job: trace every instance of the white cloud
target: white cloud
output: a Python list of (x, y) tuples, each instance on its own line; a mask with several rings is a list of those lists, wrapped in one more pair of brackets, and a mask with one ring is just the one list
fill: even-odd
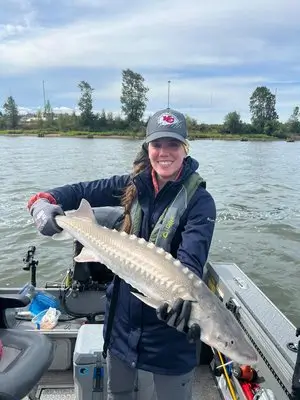
[[(31, 16), (30, 23), (6, 24), (2, 36), (0, 31), (0, 51), (1, 55), (0, 76), (13, 79), (15, 75), (45, 71), (53, 74), (61, 68), (80, 68), (89, 81), (89, 71), (98, 70), (98, 78), (91, 83), (94, 88), (95, 108), (100, 109), (108, 102), (115, 109), (119, 108), (121, 76), (107, 78), (106, 71), (111, 70), (120, 72), (124, 68), (131, 68), (142, 73), (150, 89), (148, 112), (166, 104), (167, 90), (167, 80), (171, 78), (171, 106), (187, 110), (195, 118), (209, 122), (220, 122), (226, 113), (235, 109), (247, 120), (249, 116), (249, 97), (257, 85), (267, 85), (273, 90), (278, 89), (278, 103), (284, 120), (290, 113), (290, 109), (297, 100), (298, 85), (294, 76), (300, 62), (300, 55), (298, 42), (300, 3), (293, 0), (293, 7), (287, 7), (285, 1), (257, 0), (246, 3), (239, 0), (213, 0), (209, 2), (202, 0), (172, 0), (145, 2), (113, 0), (61, 0), (57, 6), (63, 11), (63, 6), (72, 7), (72, 22), (67, 22), (55, 27), (43, 27), (37, 18), (38, 13), (29, 0), (14, 0), (23, 4), (23, 15)], [(67, 105), (71, 107), (76, 105), (80, 93), (68, 88), (65, 94), (62, 90), (63, 82), (53, 96), (61, 102), (55, 106)], [(39, 5), (39, 11), (42, 12), (42, 3), (34, 3)], [(13, 41), (9, 34), (17, 35)]]
[[(1, 15), (0, 18), (0, 42), (15, 37), (19, 37), (30, 31), (35, 23), (36, 12), (32, 5), (30, 0), (11, 0), (9, 4), (10, 8), (7, 13), (6, 17)], [(4, 3), (1, 7), (1, 11), (5, 10), (5, 6)]]
[(34, 111), (31, 108), (18, 106), (18, 110), (20, 115), (25, 115), (29, 113), (31, 113)]
[(64, 106), (60, 107), (53, 107), (53, 112), (56, 114), (72, 114), (75, 110), (75, 112), (77, 111), (75, 107), (74, 109), (67, 107), (63, 107)]
[(16, 24), (18, 25), (6, 24), (1, 24), (0, 27), (0, 39), (5, 39), (9, 37), (14, 35), (23, 33), (26, 29), (26, 26), (24, 25)]
[[(41, 106), (34, 107), (30, 108), (28, 107), (18, 106), (18, 110), (20, 115), (25, 115), (31, 113), (35, 113), (38, 111), (43, 109), (43, 107)], [(78, 109), (76, 108), (73, 109), (69, 107), (53, 107), (53, 112), (56, 114), (71, 114), (75, 111), (78, 115)]]
[[(246, 63), (250, 60), (260, 61), (268, 57), (269, 61), (276, 60), (284, 54), (285, 58), (294, 59), (298, 57), (287, 44), (279, 54), (269, 42), (268, 30), (283, 29), (295, 21), (296, 8), (300, 10), (300, 3), (295, 3), (294, 9), (284, 8), (282, 2), (273, 3), (269, 0), (262, 5), (258, 0), (248, 4), (234, 0), (227, 2), (216, 0), (204, 3), (197, 0), (186, 0), (183, 6), (180, 0), (169, 1), (144, 3), (133, 11), (114, 14), (104, 20), (98, 15), (93, 19), (81, 20), (71, 24), (53, 29), (37, 29), (33, 31), (34, 36), (17, 41), (0, 43), (0, 50), (3, 55), (2, 65), (10, 66), (13, 71), (28, 69), (68, 66), (122, 67), (130, 65), (134, 67), (183, 67), (187, 65), (234, 65)], [(269, 5), (270, 7), (267, 21), (263, 18)]]
[[(112, 2), (111, 0), (62, 0), (62, 3), (69, 6), (83, 8), (86, 10), (87, 9), (101, 8), (106, 7), (113, 3), (116, 3), (116, 1)], [(123, 0), (118, 0), (121, 1)]]

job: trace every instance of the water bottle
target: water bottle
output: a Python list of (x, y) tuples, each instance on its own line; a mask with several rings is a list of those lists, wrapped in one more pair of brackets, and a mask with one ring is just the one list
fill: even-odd
[(31, 284), (30, 283), (26, 283), (22, 289), (20, 290), (18, 294), (23, 295), (27, 297), (32, 301), (32, 300), (35, 296), (36, 295), (36, 291), (35, 287)]
[(30, 299), (30, 303), (28, 305), (21, 308), (16, 308), (15, 311), (18, 316), (27, 318), (32, 316), (32, 314), (29, 309), (30, 304), (36, 295), (36, 291), (35, 287), (31, 284), (30, 283), (26, 283), (23, 287), (18, 293), (19, 294), (27, 297)]

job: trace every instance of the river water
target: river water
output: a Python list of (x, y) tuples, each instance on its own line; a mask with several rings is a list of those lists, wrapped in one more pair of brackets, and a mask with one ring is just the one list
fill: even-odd
[[(283, 142), (247, 142), (207, 140), (191, 141), (191, 153), (200, 163), (199, 173), (207, 180), (207, 188), (215, 198), (218, 215), (215, 233), (209, 258), (213, 261), (234, 262), (242, 268), (264, 292), (295, 325), (300, 327), (300, 142), (289, 143)], [(121, 139), (40, 138), (32, 137), (0, 137), (0, 191), (1, 195), (0, 212), (0, 285), (5, 286), (20, 285), (29, 279), (28, 272), (23, 271), (22, 259), (30, 245), (35, 245), (38, 249), (36, 255), (39, 260), (37, 279), (41, 285), (48, 281), (59, 281), (68, 267), (72, 266), (72, 242), (58, 242), (38, 234), (26, 209), (27, 200), (33, 193), (69, 183), (106, 177), (115, 174), (121, 174), (130, 171), (132, 161), (141, 143), (140, 141)]]

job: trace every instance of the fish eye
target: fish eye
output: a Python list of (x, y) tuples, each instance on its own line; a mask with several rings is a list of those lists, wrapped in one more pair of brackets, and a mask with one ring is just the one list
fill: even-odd
[(231, 342), (226, 341), (224, 344), (225, 349), (226, 348), (230, 345), (233, 345), (234, 344), (234, 340), (229, 341)]

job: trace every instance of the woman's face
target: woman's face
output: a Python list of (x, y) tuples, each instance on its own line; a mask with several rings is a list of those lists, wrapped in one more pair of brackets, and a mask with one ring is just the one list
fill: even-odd
[(148, 148), (148, 153), (150, 161), (152, 167), (159, 176), (164, 180), (171, 180), (175, 178), (182, 165), (184, 159), (186, 155), (183, 143), (175, 139), (167, 138), (161, 138), (150, 142)]

